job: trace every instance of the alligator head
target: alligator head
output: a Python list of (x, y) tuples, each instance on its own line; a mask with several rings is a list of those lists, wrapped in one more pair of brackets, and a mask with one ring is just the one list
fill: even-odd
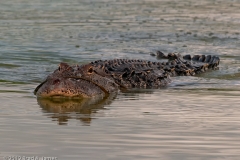
[(39, 97), (55, 97), (59, 96), (68, 97), (92, 97), (101, 95), (103, 96), (113, 91), (117, 90), (118, 86), (115, 82), (110, 79), (105, 77), (105, 76), (99, 74), (94, 70), (94, 66), (90, 64), (79, 66), (71, 66), (66, 63), (60, 63), (59, 68), (57, 69), (51, 74), (47, 77), (45, 81), (38, 85), (34, 91), (34, 94)]

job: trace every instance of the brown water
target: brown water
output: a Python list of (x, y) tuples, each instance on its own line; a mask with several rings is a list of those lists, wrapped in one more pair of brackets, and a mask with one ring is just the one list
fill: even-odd
[[(167, 1), (151, 1), (133, 0), (129, 1), (117, 0), (79, 1), (75, 0), (67, 1), (10, 0), (0, 2), (0, 137), (0, 156), (41, 156), (56, 157), (60, 159), (140, 159), (189, 160), (212, 159), (216, 160), (227, 159), (240, 159), (240, 104), (239, 100), (240, 92), (240, 30), (240, 1), (211, 0), (193, 1), (189, 0)], [(196, 77), (179, 77), (173, 78), (173, 82), (169, 87), (162, 89), (143, 90), (137, 89), (125, 92), (120, 92), (116, 95), (103, 99), (65, 101), (61, 100), (50, 101), (46, 100), (37, 100), (33, 93), (34, 88), (63, 61), (72, 64), (81, 64), (100, 59), (129, 58), (156, 60), (148, 54), (157, 50), (165, 52), (179, 52), (183, 54), (210, 54), (220, 56), (221, 62), (219, 70), (202, 74)]]

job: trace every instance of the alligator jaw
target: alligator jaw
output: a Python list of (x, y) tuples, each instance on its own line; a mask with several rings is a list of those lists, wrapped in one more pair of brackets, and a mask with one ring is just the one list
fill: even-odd
[(75, 79), (76, 78), (57, 77), (55, 78), (54, 76), (50, 75), (46, 80), (39, 85), (38, 85), (34, 91), (34, 94), (38, 97), (45, 98), (52, 97), (52, 98), (59, 97), (66, 97), (71, 98), (75, 97), (84, 98), (99, 96), (104, 96), (108, 94), (107, 92), (97, 85), (88, 80), (83, 79), (85, 78), (81, 78)]

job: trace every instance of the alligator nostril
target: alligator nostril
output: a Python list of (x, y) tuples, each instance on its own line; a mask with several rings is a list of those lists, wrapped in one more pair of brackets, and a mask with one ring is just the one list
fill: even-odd
[(55, 80), (54, 80), (52, 84), (54, 85), (60, 83), (60, 81), (61, 80), (57, 79)]
[(93, 68), (92, 67), (88, 69), (88, 72), (91, 73), (93, 72)]

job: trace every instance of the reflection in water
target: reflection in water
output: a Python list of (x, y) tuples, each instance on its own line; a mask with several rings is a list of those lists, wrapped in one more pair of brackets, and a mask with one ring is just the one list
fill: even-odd
[(105, 97), (100, 97), (88, 99), (60, 99), (62, 98), (56, 99), (44, 99), (38, 98), (37, 100), (39, 105), (42, 109), (44, 113), (49, 113), (45, 115), (51, 118), (55, 121), (57, 120), (59, 125), (66, 125), (69, 120), (71, 119), (75, 119), (79, 120), (85, 125), (90, 125), (92, 119), (94, 119), (91, 114), (97, 113), (98, 110), (103, 109), (105, 105), (109, 105), (115, 99), (116, 95), (117, 94), (112, 94), (112, 95)]
[[(110, 95), (105, 97), (100, 97), (80, 99), (73, 99), (55, 98), (51, 99), (45, 98), (38, 98), (37, 100), (39, 105), (42, 109), (46, 116), (53, 119), (53, 121), (58, 121), (59, 126), (60, 125), (67, 125), (67, 122), (71, 119), (75, 119), (79, 120), (85, 125), (90, 125), (92, 119), (94, 119), (93, 116), (94, 113), (97, 113), (98, 110), (104, 109), (104, 106), (111, 104), (117, 96), (117, 93), (114, 93)], [(121, 96), (125, 97), (124, 100), (134, 100), (139, 99), (139, 95), (142, 94), (151, 94), (153, 93), (153, 89), (131, 89), (129, 90), (122, 90), (121, 92)]]
[[(154, 89), (149, 89), (137, 88), (133, 88), (131, 89), (121, 89), (121, 98), (131, 100), (135, 100), (139, 99), (139, 95), (142, 94), (152, 94), (154, 93)], [(160, 89), (159, 87), (158, 89)]]

